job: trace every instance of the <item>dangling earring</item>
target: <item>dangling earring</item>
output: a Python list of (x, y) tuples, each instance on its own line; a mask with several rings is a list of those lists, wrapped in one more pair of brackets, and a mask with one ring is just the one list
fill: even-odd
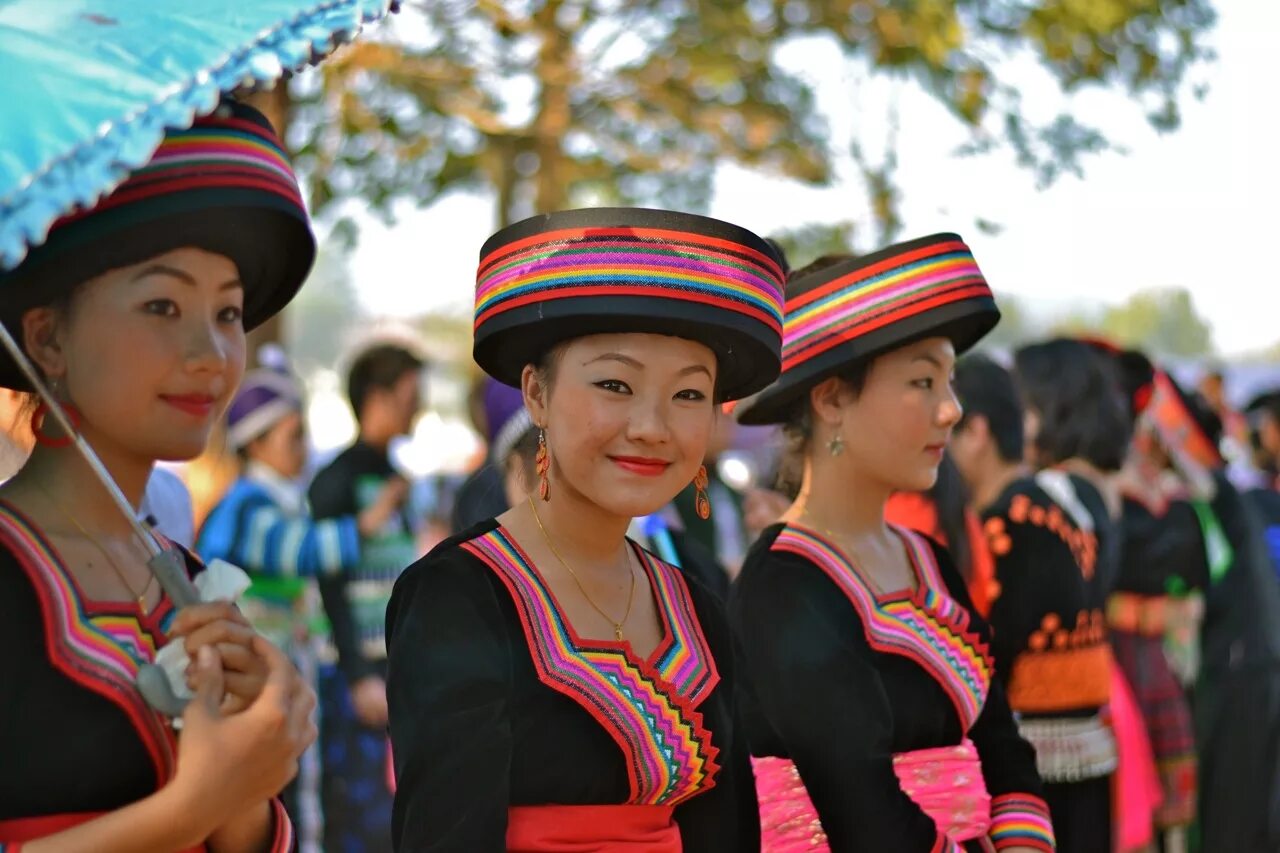
[(698, 517), (705, 520), (710, 518), (712, 509), (707, 490), (709, 483), (709, 478), (706, 465), (701, 465), (692, 482), (696, 490), (695, 501), (695, 507)]
[[(53, 437), (43, 431), (50, 409), (47, 403), (42, 400), (31, 415), (30, 426), (33, 437), (38, 444), (51, 448), (62, 448), (71, 445), (75, 439), (75, 432), (61, 437)], [(78, 432), (80, 421), (78, 411), (68, 401), (61, 404), (64, 412), (74, 429)], [(51, 392), (57, 397), (57, 379), (49, 383)]]
[(545, 502), (549, 501), (549, 484), (548, 473), (550, 465), (549, 453), (546, 443), (545, 430), (540, 429), (539, 433), (538, 448), (535, 458), (535, 470), (539, 477), (539, 495), (541, 500)]
[(841, 434), (837, 431), (828, 442), (828, 449), (831, 456), (835, 457), (841, 455), (844, 450), (844, 442)]

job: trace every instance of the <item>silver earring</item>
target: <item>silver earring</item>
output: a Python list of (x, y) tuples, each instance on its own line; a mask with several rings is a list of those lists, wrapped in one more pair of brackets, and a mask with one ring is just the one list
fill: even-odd
[(831, 456), (835, 457), (841, 455), (844, 450), (844, 442), (841, 434), (837, 432), (828, 442), (828, 449)]

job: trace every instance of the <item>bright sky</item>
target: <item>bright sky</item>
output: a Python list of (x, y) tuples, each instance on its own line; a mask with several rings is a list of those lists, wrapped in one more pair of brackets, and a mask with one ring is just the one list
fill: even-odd
[[(1111, 95), (1089, 95), (1075, 101), (1084, 120), (1099, 125), (1129, 152), (1088, 158), (1084, 180), (1068, 176), (1043, 193), (1006, 153), (978, 159), (951, 156), (964, 135), (953, 120), (907, 84), (866, 84), (835, 52), (797, 48), (786, 63), (819, 82), (819, 101), (831, 118), (833, 146), (842, 149), (856, 121), (866, 145), (885, 139), (887, 103), (896, 98), (900, 120), (898, 176), (905, 202), (902, 240), (944, 229), (965, 235), (995, 289), (1023, 296), (1038, 313), (1048, 315), (1074, 304), (1119, 302), (1135, 291), (1149, 287), (1187, 286), (1202, 314), (1211, 321), (1218, 350), (1229, 356), (1280, 342), (1280, 299), (1271, 242), (1280, 239), (1275, 201), (1280, 195), (1280, 114), (1274, 107), (1280, 76), (1274, 47), (1280, 43), (1280, 4), (1270, 0), (1219, 0), (1220, 20), (1212, 41), (1219, 54), (1218, 62), (1195, 73), (1211, 87), (1203, 103), (1185, 98), (1183, 127), (1173, 135), (1156, 135), (1134, 107)], [(362, 303), (375, 315), (403, 316), (436, 310), (470, 312), (477, 252), (494, 224), (492, 200), (486, 196), (457, 194), (424, 211), (408, 210), (393, 228), (366, 222), (350, 266)], [(710, 213), (765, 234), (811, 221), (865, 220), (865, 193), (858, 181), (845, 177), (834, 187), (818, 190), (725, 167), (718, 174)], [(1027, 101), (1057, 102), (1038, 69), (1017, 67), (1020, 82), (1025, 74)], [(979, 216), (1005, 226), (998, 235), (983, 235), (972, 225)]]

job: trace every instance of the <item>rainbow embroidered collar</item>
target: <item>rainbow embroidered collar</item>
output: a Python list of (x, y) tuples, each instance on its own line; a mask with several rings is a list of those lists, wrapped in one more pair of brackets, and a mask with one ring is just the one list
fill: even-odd
[(983, 708), (994, 668), (988, 646), (970, 627), (970, 613), (947, 593), (931, 548), (920, 534), (893, 525), (892, 529), (902, 538), (918, 582), (915, 589), (876, 594), (869, 588), (849, 558), (833, 543), (815, 530), (789, 523), (775, 539), (772, 550), (796, 554), (809, 560), (825, 572), (857, 610), (869, 646), (880, 652), (899, 655), (915, 661), (939, 683), (954, 705), (965, 731), (973, 724)]
[(625, 754), (630, 784), (629, 804), (674, 806), (714, 786), (718, 771), (717, 752), (697, 708), (718, 684), (719, 676), (681, 574), (632, 543), (646, 572), (664, 624), (664, 639), (647, 659), (640, 659), (625, 642), (579, 638), (565, 617), (554, 595), (525, 553), (505, 529), (499, 527), (461, 545), (495, 572), (509, 590), (519, 615), (540, 682), (582, 705), (611, 735)]
[(165, 784), (174, 770), (176, 752), (174, 734), (144, 700), (134, 683), (141, 662), (151, 662), (155, 649), (165, 643), (164, 629), (175, 615), (170, 601), (163, 597), (150, 614), (139, 614), (132, 604), (94, 602), (86, 597), (54, 548), (33, 523), (5, 501), (0, 501), (0, 546), (10, 551), (30, 582), (39, 601), (49, 654), (54, 667), (70, 680), (116, 704), (130, 720), (151, 757), (159, 785)]

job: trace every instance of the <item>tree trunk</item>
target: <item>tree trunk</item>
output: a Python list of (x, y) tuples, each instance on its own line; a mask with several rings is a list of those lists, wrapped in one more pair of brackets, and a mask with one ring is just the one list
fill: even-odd
[[(287, 82), (281, 81), (273, 89), (254, 93), (244, 98), (245, 102), (262, 112), (272, 124), (281, 140), (287, 145), (286, 139), (291, 105)], [(267, 343), (282, 343), (284, 337), (283, 312), (270, 318), (250, 333), (248, 341), (248, 365), (251, 367), (257, 364), (256, 354), (260, 346)]]
[(541, 87), (534, 122), (534, 151), (538, 157), (538, 170), (535, 180), (535, 209), (541, 214), (565, 208), (568, 197), (566, 161), (561, 143), (571, 122), (570, 82), (574, 71), (574, 49), (571, 39), (558, 25), (556, 18), (562, 3), (558, 0), (548, 0), (534, 16), (534, 25), (542, 37), (536, 65), (536, 72)]

